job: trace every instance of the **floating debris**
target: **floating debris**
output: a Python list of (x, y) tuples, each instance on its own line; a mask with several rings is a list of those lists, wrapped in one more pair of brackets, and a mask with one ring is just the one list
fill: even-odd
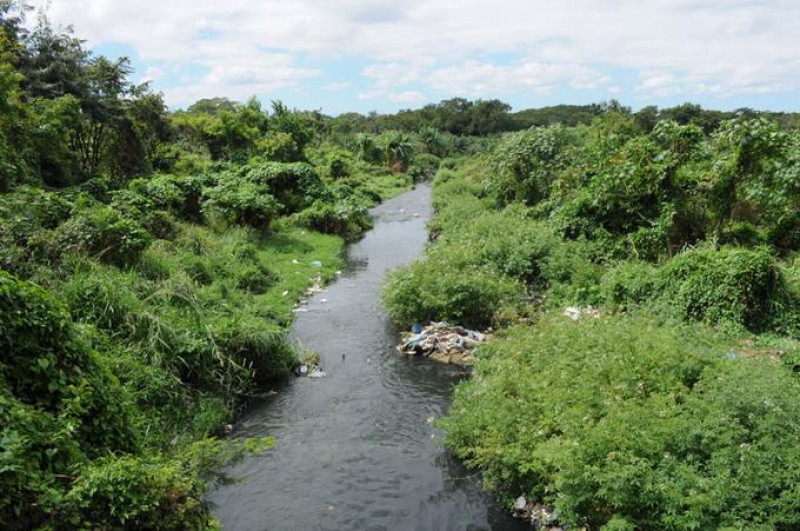
[(327, 376), (327, 374), (320, 366), (312, 364), (301, 364), (297, 370), (296, 368), (295, 374), (298, 376), (310, 378), (323, 378)]
[(427, 326), (415, 325), (412, 332), (405, 337), (403, 342), (397, 348), (398, 352), (407, 355), (421, 355), (440, 362), (466, 366), (471, 366), (474, 362), (472, 351), (475, 347), (487, 339), (487, 335), (458, 326), (454, 326), (444, 322), (433, 322)]

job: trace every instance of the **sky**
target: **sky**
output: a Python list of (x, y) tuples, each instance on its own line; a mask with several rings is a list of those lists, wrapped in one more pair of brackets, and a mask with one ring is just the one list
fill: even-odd
[(98, 54), (130, 57), (136, 82), (150, 81), (154, 89), (163, 93), (170, 108), (184, 108), (200, 98), (224, 96), (241, 102), (254, 95), (265, 102), (277, 99), (296, 109), (319, 109), (331, 115), (347, 112), (393, 112), (453, 97), (502, 99), (518, 110), (562, 103), (581, 104), (615, 99), (635, 109), (648, 105), (670, 106), (689, 101), (711, 108), (728, 110), (744, 107), (782, 111), (800, 111), (800, 0), (210, 0), (41, 0), (38, 4), (56, 25), (69, 26)]

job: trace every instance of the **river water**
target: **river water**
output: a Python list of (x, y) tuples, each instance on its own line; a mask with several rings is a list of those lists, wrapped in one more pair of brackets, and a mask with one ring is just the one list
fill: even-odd
[(253, 437), (272, 435), (277, 447), (234, 466), (229, 473), (242, 481), (216, 490), (211, 497), (225, 530), (520, 530), (521, 524), (507, 516), (480, 487), (479, 477), (460, 466), (442, 447), (442, 432), (432, 424), (448, 410), (454, 384), (464, 377), (459, 369), (422, 359), (402, 358), (393, 350), (400, 336), (380, 305), (380, 288), (387, 271), (412, 261), (422, 250), (427, 240), (426, 223), (432, 214), (430, 186), (424, 184), (373, 209), (375, 226), (361, 241), (347, 246), (347, 266), (338, 280), (308, 302), (307, 311), (296, 315), (291, 334), (305, 346), (319, 353), (326, 379), (295, 378), (275, 389), (278, 394), (255, 401), (236, 427), (236, 435)]

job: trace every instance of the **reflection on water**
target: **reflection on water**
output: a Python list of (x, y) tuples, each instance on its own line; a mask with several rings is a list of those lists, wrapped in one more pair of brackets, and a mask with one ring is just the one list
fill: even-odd
[(256, 401), (236, 428), (241, 436), (272, 435), (276, 440), (276, 448), (234, 467), (229, 473), (244, 478), (242, 482), (220, 488), (211, 496), (225, 529), (237, 530), (454, 529), (523, 529), (519, 523), (507, 517), (480, 488), (479, 478), (456, 463), (442, 448), (440, 431), (431, 422), (447, 412), (453, 386), (463, 375), (459, 369), (417, 359), (400, 358), (393, 350), (398, 341), (397, 331), (381, 309), (379, 293), (386, 271), (413, 260), (422, 250), (428, 238), (424, 227), (431, 214), (430, 187), (422, 184), (413, 190), (374, 209), (375, 227), (363, 239), (347, 248), (349, 266), (337, 282), (309, 301), (308, 312), (297, 314), (291, 335), (320, 354), (327, 379), (294, 379), (276, 388), (277, 394)]

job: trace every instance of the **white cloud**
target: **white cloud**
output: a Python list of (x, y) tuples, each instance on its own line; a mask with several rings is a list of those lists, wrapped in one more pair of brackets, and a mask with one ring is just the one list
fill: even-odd
[(424, 95), (417, 91), (403, 91), (405, 92), (395, 93), (393, 92), (388, 94), (388, 98), (392, 101), (396, 103), (411, 104), (418, 104), (423, 103), (427, 100)]
[(407, 85), (420, 79), (421, 65), (412, 63), (405, 63), (391, 62), (393, 63), (373, 64), (365, 68), (361, 74), (365, 77), (373, 79), (376, 87), (381, 90), (386, 90), (392, 87)]
[(353, 84), (349, 82), (335, 82), (322, 86), (322, 90), (330, 92), (338, 92), (347, 89)]
[(534, 61), (524, 61), (508, 66), (501, 66), (473, 61), (468, 61), (457, 65), (437, 70), (431, 73), (428, 80), (435, 89), (445, 92), (473, 96), (490, 96), (494, 94), (506, 94), (522, 90), (527, 90), (542, 94), (550, 93), (561, 87), (580, 89), (591, 89), (606, 85), (610, 79), (601, 72), (576, 64), (551, 64)]
[[(453, 93), (486, 94), (521, 92), (548, 93), (564, 88), (589, 89), (621, 83), (606, 74), (622, 71), (639, 75), (637, 94), (646, 97), (703, 94), (721, 97), (800, 89), (800, 3), (795, 0), (526, 0), (408, 0), (402, 3), (385, 0), (227, 0), (223, 2), (195, 0), (55, 0), (50, 11), (54, 20), (74, 24), (78, 35), (94, 42), (130, 43), (145, 62), (196, 66), (210, 70), (209, 77), (198, 86), (173, 90), (171, 94), (217, 90), (233, 96), (245, 87), (263, 90), (297, 85), (322, 72), (297, 65), (300, 55), (322, 64), (329, 58), (354, 57), (372, 64), (362, 71), (373, 87), (362, 92), (379, 91), (382, 98), (411, 83)], [(513, 57), (517, 60), (497, 60), (493, 57)]]
[(164, 70), (160, 68), (151, 66), (147, 68), (147, 69), (140, 79), (138, 83), (156, 82), (164, 78), (165, 74)]
[(394, 103), (411, 104), (420, 104), (426, 102), (427, 98), (421, 93), (417, 91), (409, 91), (397, 92), (381, 90), (363, 92), (358, 94), (358, 99), (364, 101), (369, 101), (384, 98)]

